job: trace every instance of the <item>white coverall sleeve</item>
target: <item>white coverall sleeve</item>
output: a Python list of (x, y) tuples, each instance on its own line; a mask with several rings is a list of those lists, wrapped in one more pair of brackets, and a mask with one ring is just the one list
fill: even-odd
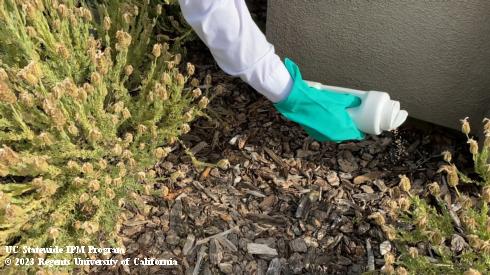
[(267, 41), (265, 36), (260, 30), (252, 19), (244, 0), (179, 0), (183, 16), (201, 39), (208, 47), (221, 69), (230, 75), (239, 77), (250, 85), (256, 90), (273, 102), (278, 102), (286, 98), (290, 93), (293, 81), (283, 62), (275, 53), (274, 46)]

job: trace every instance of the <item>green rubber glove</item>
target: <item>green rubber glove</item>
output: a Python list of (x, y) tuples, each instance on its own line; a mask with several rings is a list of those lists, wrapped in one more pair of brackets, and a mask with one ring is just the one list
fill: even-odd
[(361, 104), (361, 99), (355, 96), (347, 94), (342, 94), (326, 90), (321, 90), (311, 87), (303, 80), (298, 67), (294, 62), (286, 58), (285, 64), (294, 81), (292, 89), (288, 97), (284, 100), (274, 104), (274, 107), (283, 115), (290, 120), (300, 124), (309, 136), (320, 142), (327, 141), (341, 142), (348, 140), (360, 140), (364, 138), (364, 134), (358, 129), (346, 110), (347, 108), (356, 107)]

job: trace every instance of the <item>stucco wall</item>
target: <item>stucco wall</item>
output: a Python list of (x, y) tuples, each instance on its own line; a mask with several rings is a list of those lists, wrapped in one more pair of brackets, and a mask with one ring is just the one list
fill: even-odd
[(480, 122), (484, 115), (490, 113), (490, 0), (288, 0), (269, 0), (267, 24), (267, 36), (282, 57), (289, 57), (299, 64), (305, 79), (323, 82), (332, 85), (389, 92), (393, 98), (400, 100), (411, 116), (450, 127), (459, 127), (459, 119), (469, 115), (474, 124)]

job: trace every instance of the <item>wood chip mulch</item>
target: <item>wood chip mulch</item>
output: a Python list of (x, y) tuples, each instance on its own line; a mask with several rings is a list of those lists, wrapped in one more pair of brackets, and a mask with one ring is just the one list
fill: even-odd
[[(460, 136), (448, 130), (416, 122), (410, 122), (396, 132), (388, 132), (380, 136), (368, 136), (364, 141), (339, 144), (326, 142), (319, 143), (307, 137), (300, 127), (283, 119), (273, 108), (271, 104), (240, 81), (215, 73), (214, 80), (225, 86), (225, 93), (213, 101), (210, 107), (210, 119), (203, 118), (194, 123), (191, 132), (182, 138), (182, 143), (193, 152), (198, 161), (215, 164), (221, 159), (229, 159), (230, 167), (197, 169), (180, 144), (176, 143), (173, 152), (155, 167), (163, 179), (154, 188), (169, 190), (168, 194), (158, 198), (141, 195), (140, 199), (152, 208), (147, 214), (135, 208), (128, 207), (127, 220), (121, 230), (128, 253), (122, 257), (140, 258), (175, 259), (180, 264), (176, 267), (154, 266), (116, 266), (106, 271), (122, 274), (359, 274), (373, 268), (379, 269), (384, 262), (379, 248), (387, 245), (383, 232), (367, 216), (382, 208), (393, 187), (399, 184), (398, 175), (405, 174), (411, 179), (413, 190), (422, 190), (426, 184), (440, 179), (441, 174), (435, 173), (442, 161), (441, 152), (448, 149), (465, 166), (459, 145), (464, 145)], [(175, 177), (177, 171), (181, 172), (181, 177)], [(102, 271), (96, 268), (93, 273)]]

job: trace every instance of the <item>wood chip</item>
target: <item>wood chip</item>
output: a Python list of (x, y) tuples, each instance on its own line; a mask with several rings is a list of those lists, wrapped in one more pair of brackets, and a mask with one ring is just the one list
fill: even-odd
[(340, 185), (340, 180), (336, 172), (334, 171), (329, 171), (326, 178), (328, 183), (332, 186), (335, 187)]
[(377, 171), (373, 171), (368, 173), (355, 177), (353, 181), (354, 184), (359, 185), (367, 182), (372, 181), (379, 178), (383, 176), (385, 174), (382, 172)]
[(231, 140), (230, 138), (229, 144), (232, 145), (236, 145), (237, 142), (239, 137), (241, 136), (239, 135), (234, 136)]
[(353, 194), (352, 197), (356, 199), (358, 199), (364, 201), (372, 201), (381, 199), (382, 195), (378, 193), (369, 194), (367, 193), (361, 193), (357, 194)]
[(195, 240), (195, 236), (193, 234), (189, 234), (187, 237), (186, 241), (182, 250), (183, 255), (187, 256), (193, 247), (194, 245)]
[(254, 255), (254, 254), (259, 255), (264, 255), (277, 256), (278, 254), (276, 249), (271, 248), (268, 246), (264, 244), (254, 243), (248, 243), (247, 245), (247, 249), (248, 253)]
[(275, 216), (271, 216), (264, 214), (254, 213), (251, 213), (247, 214), (246, 218), (258, 223), (262, 223), (281, 226), (286, 226), (288, 225), (288, 221), (285, 217), (280, 215)]
[(223, 237), (233, 232), (238, 230), (239, 228), (239, 226), (236, 226), (232, 228), (227, 230), (220, 233), (218, 233), (212, 236), (199, 240), (196, 242), (196, 246), (209, 242), (211, 239), (216, 238)]
[(263, 210), (269, 209), (270, 208), (274, 206), (278, 200), (278, 199), (275, 195), (271, 195), (267, 197), (259, 204), (259, 207)]
[(211, 239), (210, 242), (208, 256), (209, 254), (209, 259), (210, 263), (214, 265), (218, 265), (221, 261), (223, 258), (223, 253), (222, 248), (220, 244), (217, 239)]
[(199, 142), (197, 145), (196, 145), (190, 149), (190, 152), (195, 155), (208, 146), (208, 144), (204, 141)]
[(233, 265), (230, 263), (220, 263), (219, 266), (220, 271), (224, 273), (225, 274), (232, 274), (233, 272)]
[(198, 253), (196, 263), (194, 267), (192, 275), (198, 275), (200, 270), (203, 258), (206, 256), (206, 252), (207, 248), (204, 244), (200, 249)]
[(303, 238), (298, 238), (289, 242), (289, 245), (292, 251), (297, 252), (305, 252), (307, 251), (307, 247), (306, 243)]
[(282, 270), (282, 266), (279, 258), (274, 258), (270, 263), (267, 270), (266, 275), (280, 275)]
[(209, 190), (203, 186), (200, 182), (196, 181), (193, 181), (192, 184), (198, 189), (202, 191), (208, 196), (216, 202), (218, 203), (222, 203), (221, 202), (217, 196)]
[(247, 191), (244, 191), (248, 194), (261, 198), (265, 198), (266, 196), (260, 192), (252, 190), (244, 189)]
[(385, 184), (383, 180), (379, 179), (378, 179), (373, 182), (378, 188), (381, 192), (385, 192), (389, 189), (388, 188)]
[(365, 193), (372, 194), (374, 193), (374, 190), (372, 189), (373, 188), (367, 185), (362, 185), (361, 188)]
[(371, 242), (370, 244), (370, 239), (366, 239), (367, 260), (367, 265), (368, 271), (374, 271), (375, 269), (375, 262), (374, 255), (372, 249)]
[(222, 237), (218, 237), (220, 238), (216, 238), (220, 243), (223, 247), (224, 249), (230, 252), (237, 252), (238, 250), (238, 249), (231, 241), (226, 238)]
[(135, 226), (143, 225), (149, 222), (146, 220), (128, 220), (130, 221), (123, 222), (123, 225), (130, 227)]
[(270, 149), (266, 147), (264, 147), (264, 151), (271, 157), (276, 164), (278, 164), (281, 172), (281, 176), (282, 176), (285, 178), (287, 178), (289, 169), (289, 166), (278, 156)]

